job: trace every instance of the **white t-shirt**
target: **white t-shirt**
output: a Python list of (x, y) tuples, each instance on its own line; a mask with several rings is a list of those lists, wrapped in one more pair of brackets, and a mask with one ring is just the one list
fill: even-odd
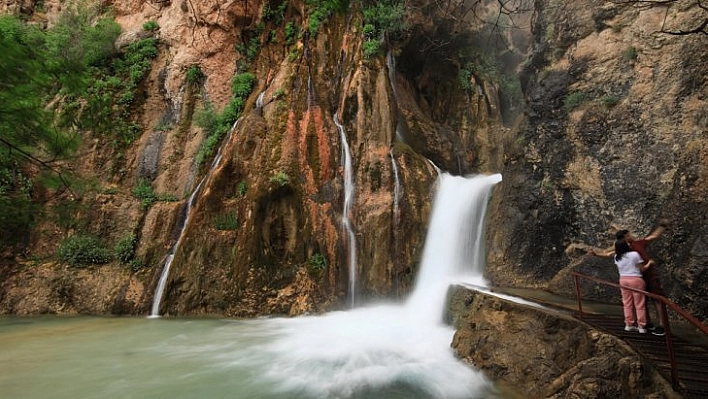
[(632, 252), (625, 253), (620, 260), (615, 259), (615, 263), (618, 268), (620, 276), (634, 276), (641, 277), (642, 275), (641, 271), (639, 267), (644, 262), (639, 253), (635, 251), (630, 251)]

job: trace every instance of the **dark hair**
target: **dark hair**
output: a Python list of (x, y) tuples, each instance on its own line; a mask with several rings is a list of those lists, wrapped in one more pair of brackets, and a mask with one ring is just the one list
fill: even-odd
[(620, 260), (623, 256), (626, 253), (632, 251), (632, 250), (627, 242), (623, 240), (617, 240), (614, 245), (615, 249), (615, 260)]
[(624, 240), (627, 233), (629, 233), (629, 231), (627, 230), (621, 230), (616, 233), (616, 239), (619, 240), (623, 241)]

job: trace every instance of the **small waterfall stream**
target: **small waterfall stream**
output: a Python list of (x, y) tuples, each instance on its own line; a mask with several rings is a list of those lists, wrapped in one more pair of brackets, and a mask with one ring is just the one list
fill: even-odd
[(357, 264), (356, 261), (356, 241), (353, 227), (350, 218), (354, 189), (351, 155), (346, 137), (345, 129), (338, 119), (336, 112), (333, 117), (334, 122), (340, 134), (342, 145), (342, 160), (344, 172), (344, 202), (342, 216), (342, 222), (345, 233), (348, 239), (348, 245), (347, 249), (348, 253), (349, 283), (349, 290), (352, 307), (355, 303), (356, 273)]
[(193, 204), (201, 190), (202, 186), (206, 183), (215, 169), (219, 166), (222, 159), (222, 150), (224, 143), (230, 142), (232, 136), (240, 120), (239, 118), (234, 124), (230, 130), (228, 135), (219, 148), (215, 157), (210, 166), (209, 170), (205, 176), (196, 187), (191, 194), (186, 205), (186, 213), (179, 231), (179, 237), (176, 242), (172, 247), (163, 265), (163, 267), (154, 296), (151, 311), (149, 317), (156, 318), (160, 316), (159, 311), (166, 284), (169, 274), (171, 265), (176, 253), (183, 238), (189, 221)]
[(394, 176), (394, 210), (393, 208), (394, 214), (394, 221), (398, 221), (399, 211), (399, 202), (401, 185), (400, 184), (400, 180), (399, 176), (398, 169), (393, 151), (393, 147), (390, 151), (391, 162), (392, 164), (392, 168)]

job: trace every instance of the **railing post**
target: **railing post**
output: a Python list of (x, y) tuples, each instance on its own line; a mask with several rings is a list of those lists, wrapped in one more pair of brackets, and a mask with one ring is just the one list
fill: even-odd
[(581, 320), (583, 319), (583, 315), (582, 304), (580, 286), (579, 280), (579, 276), (578, 275), (574, 275), (575, 283), (576, 295), (578, 303), (579, 316)]
[(662, 324), (665, 330), (665, 338), (668, 356), (671, 368), (671, 373), (672, 385), (674, 389), (678, 391), (680, 387), (674, 350), (673, 345), (673, 340), (669, 321), (667, 311), (666, 304), (661, 300), (660, 305), (661, 314), (660, 317), (662, 321)]

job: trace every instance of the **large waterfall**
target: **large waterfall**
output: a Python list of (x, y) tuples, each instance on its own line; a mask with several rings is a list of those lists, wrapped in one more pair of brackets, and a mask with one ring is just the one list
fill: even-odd
[(78, 318), (32, 319), (17, 323), (10, 319), (0, 319), (0, 342), (11, 342), (0, 353), (0, 364), (8, 365), (0, 375), (4, 397), (71, 399), (92, 397), (193, 399), (197, 397), (247, 399), (496, 399), (508, 397), (481, 373), (458, 360), (450, 347), (454, 330), (441, 322), (445, 295), (450, 283), (480, 281), (483, 264), (484, 211), (491, 189), (500, 179), (499, 175), (462, 178), (442, 173), (438, 179), (436, 196), (417, 284), (407, 303), (373, 306), (309, 317), (240, 320), (194, 319)]

